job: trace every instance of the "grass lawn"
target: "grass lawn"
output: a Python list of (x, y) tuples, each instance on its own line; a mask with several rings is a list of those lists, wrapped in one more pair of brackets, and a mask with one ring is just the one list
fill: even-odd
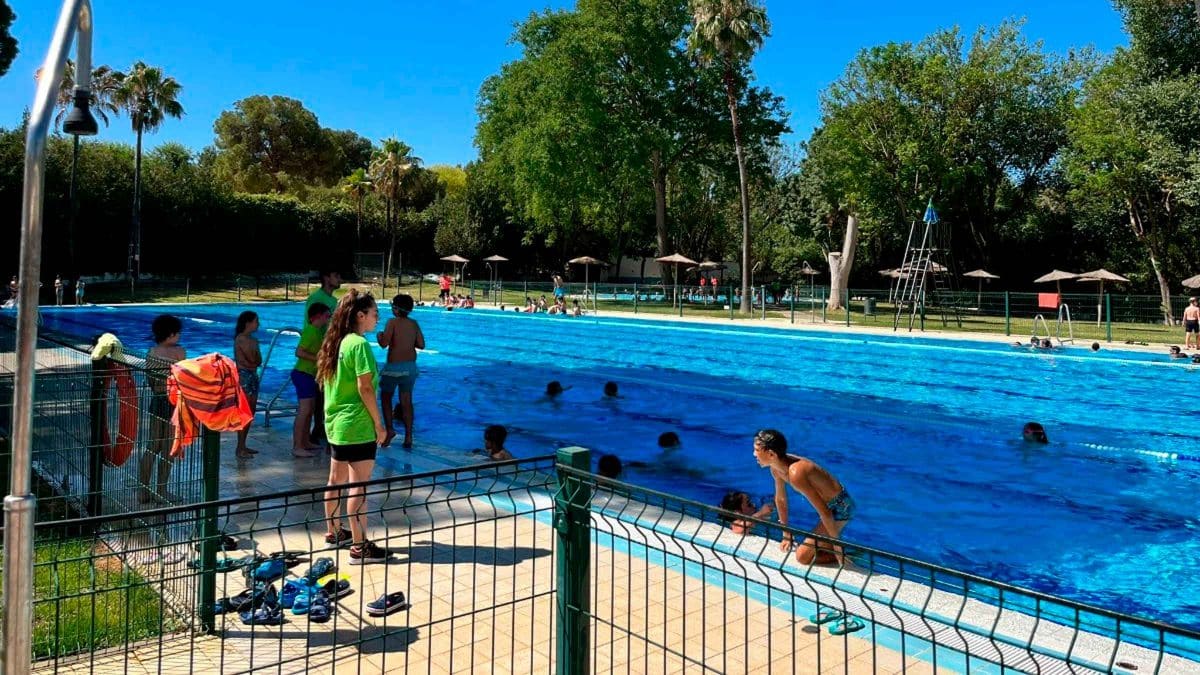
[(110, 647), (158, 635), (163, 631), (162, 599), (140, 575), (126, 567), (103, 543), (89, 539), (68, 539), (60, 541), (39, 543), (35, 546), (33, 651), (34, 659), (45, 659)]

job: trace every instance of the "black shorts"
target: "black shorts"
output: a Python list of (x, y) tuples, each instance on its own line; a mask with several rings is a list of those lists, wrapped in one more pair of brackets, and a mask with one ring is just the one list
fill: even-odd
[(1184, 320), (1185, 333), (1200, 333), (1200, 321), (1194, 320)]
[(445, 298), (449, 296), (450, 294), (450, 290), (448, 289), (440, 289), (439, 297), (441, 298)]
[(337, 461), (348, 462), (354, 462), (371, 460), (375, 460), (378, 446), (373, 442), (345, 445), (330, 444), (333, 459)]

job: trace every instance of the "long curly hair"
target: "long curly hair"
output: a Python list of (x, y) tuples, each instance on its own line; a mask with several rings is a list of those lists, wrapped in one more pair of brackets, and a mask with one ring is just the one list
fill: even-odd
[(317, 366), (317, 380), (322, 386), (334, 378), (337, 368), (340, 345), (345, 336), (355, 332), (357, 317), (360, 312), (367, 312), (377, 304), (371, 293), (364, 293), (352, 288), (340, 299), (327, 326), (327, 332), (318, 353)]

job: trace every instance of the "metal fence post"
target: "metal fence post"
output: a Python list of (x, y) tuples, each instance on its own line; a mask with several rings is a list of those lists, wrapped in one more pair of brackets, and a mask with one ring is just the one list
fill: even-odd
[(845, 300), (846, 322), (846, 326), (849, 327), (851, 326), (850, 304), (850, 292), (849, 288), (845, 288)]
[(190, 277), (185, 280), (185, 302), (190, 304)]
[(89, 447), (89, 476), (87, 506), (89, 516), (102, 516), (104, 454), (102, 450), (103, 445), (104, 423), (102, 412), (102, 400), (107, 394), (107, 387), (111, 362), (108, 358), (91, 361), (91, 376), (89, 398), (90, 438)]
[(826, 291), (825, 287), (822, 287), (821, 301), (822, 311), (822, 323), (827, 323), (827, 304)]
[(792, 287), (789, 293), (790, 303), (790, 323), (793, 324), (795, 323), (795, 302), (796, 288)]
[[(589, 506), (591, 499), (591, 486), (572, 474), (559, 469), (558, 473), (559, 489), (555, 499), (554, 518), (557, 540), (557, 555), (556, 671), (557, 675), (583, 675), (587, 673), (590, 659), (588, 618), (590, 609), (590, 535)], [(568, 447), (557, 450), (557, 465), (581, 471), (590, 471), (590, 453), (586, 448)]]
[(286, 276), (284, 277), (285, 285), (285, 301), (291, 299), (289, 298), (290, 284), (290, 279)]
[(219, 471), (220, 435), (204, 427), (202, 431), (202, 451), (203, 455), (202, 474), (203, 479), (202, 494), (202, 510), (200, 524), (200, 558), (198, 592), (199, 611), (202, 629), (206, 633), (212, 633), (215, 629), (216, 576), (217, 552), (220, 537), (217, 507), (212, 504), (219, 498), (217, 480)]
[(764, 284), (760, 289), (762, 300), (762, 313), (761, 317), (764, 321), (766, 318), (766, 312), (767, 298), (766, 294), (767, 290)]
[(637, 282), (634, 282), (633, 291), (633, 310), (634, 314), (638, 314), (638, 286)]
[(729, 287), (727, 296), (728, 300), (728, 306), (730, 310), (730, 319), (733, 320), (734, 318), (734, 305), (733, 288), (732, 283)]
[(1111, 294), (1105, 293), (1105, 306), (1106, 328), (1106, 341), (1110, 343), (1112, 342), (1112, 335)]
[(1010, 301), (1010, 295), (1009, 291), (1005, 291), (1004, 296), (1005, 318), (1005, 332), (1006, 336), (1011, 336), (1011, 324)]
[(240, 303), (242, 300), (242, 293), (241, 278), (239, 274), (236, 278), (237, 292), (237, 299)]

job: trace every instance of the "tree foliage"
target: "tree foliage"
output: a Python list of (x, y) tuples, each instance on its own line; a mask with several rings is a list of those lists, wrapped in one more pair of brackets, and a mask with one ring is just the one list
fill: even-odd
[(11, 27), (16, 17), (6, 0), (0, 0), (0, 76), (4, 75), (19, 52), (17, 41), (11, 34)]

